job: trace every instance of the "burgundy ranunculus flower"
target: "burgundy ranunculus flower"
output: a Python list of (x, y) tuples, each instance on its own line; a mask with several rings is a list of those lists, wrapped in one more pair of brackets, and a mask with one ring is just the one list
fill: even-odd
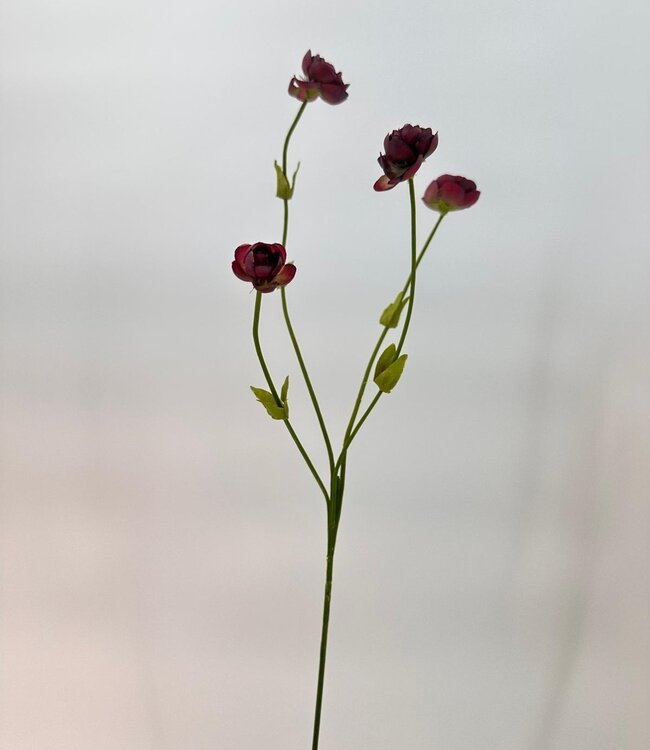
[(375, 191), (383, 191), (391, 189), (401, 182), (410, 179), (417, 171), (426, 158), (434, 152), (438, 144), (438, 133), (434, 134), (430, 128), (423, 128), (406, 124), (401, 129), (392, 131), (384, 140), (384, 146), (385, 154), (380, 154), (378, 161), (385, 174), (375, 182), (374, 187)]
[(280, 243), (269, 244), (261, 242), (251, 244), (243, 244), (236, 248), (232, 269), (235, 275), (240, 279), (247, 282), (251, 282), (257, 291), (265, 293), (274, 291), (278, 287), (285, 286), (292, 280), (296, 272), (296, 268), (292, 263), (286, 264), (286, 250)]
[(422, 200), (428, 207), (441, 213), (468, 208), (476, 203), (480, 195), (474, 182), (461, 176), (445, 175), (440, 176), (427, 187)]
[(342, 74), (336, 72), (334, 67), (318, 55), (312, 55), (310, 49), (305, 55), (302, 62), (302, 68), (306, 81), (293, 77), (290, 82), (288, 93), (302, 102), (314, 100), (320, 96), (323, 100), (330, 104), (339, 104), (348, 98), (347, 89), (349, 85), (342, 82)]

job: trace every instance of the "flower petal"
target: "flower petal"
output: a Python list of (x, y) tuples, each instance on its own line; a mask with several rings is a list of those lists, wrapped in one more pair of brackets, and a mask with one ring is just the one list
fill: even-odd
[(449, 204), (451, 208), (459, 208), (464, 206), (465, 198), (465, 193), (462, 187), (455, 181), (445, 181), (440, 187), (440, 199)]
[(292, 263), (288, 263), (283, 267), (273, 280), (274, 283), (278, 286), (285, 286), (292, 281), (295, 275), (296, 271), (296, 267)]
[(475, 204), (478, 200), (480, 196), (480, 191), (475, 190), (466, 194), (464, 207), (466, 208), (470, 207)]
[(250, 244), (242, 244), (236, 248), (234, 256), (236, 262), (240, 264), (243, 269), (243, 261), (248, 251), (250, 250), (251, 246)]
[(304, 74), (308, 79), (309, 75), (309, 70), (312, 63), (313, 58), (310, 50), (309, 49), (305, 55), (304, 55), (302, 63), (302, 69)]
[(438, 185), (438, 180), (433, 180), (426, 189), (422, 199), (426, 205), (430, 206), (437, 201), (439, 192)]
[(346, 90), (350, 84), (346, 85), (336, 83), (320, 83), (320, 93), (322, 98), (326, 103), (335, 105), (343, 102), (348, 98), (348, 94)]
[(382, 175), (373, 185), (373, 189), (378, 192), (390, 190), (390, 189), (394, 188), (397, 183), (392, 182), (386, 175)]
[(401, 181), (405, 181), (413, 177), (420, 167), (424, 161), (424, 155), (418, 155), (416, 161), (405, 171), (401, 177)]
[(279, 254), (280, 264), (284, 264), (286, 261), (286, 250), (282, 244), (278, 243), (271, 243), (270, 246), (273, 250), (273, 252)]
[(232, 261), (232, 269), (235, 275), (241, 280), (247, 282), (253, 282), (254, 280), (245, 273), (240, 267), (237, 261)]

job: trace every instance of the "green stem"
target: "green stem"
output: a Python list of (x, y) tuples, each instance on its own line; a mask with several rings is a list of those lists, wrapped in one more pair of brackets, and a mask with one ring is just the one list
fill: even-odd
[(361, 427), (381, 397), (382, 391), (378, 390), (373, 399), (355, 426), (350, 435), (347, 442), (346, 447), (346, 452)]
[[(446, 214), (447, 213), (441, 213), (430, 233), (419, 254), (415, 265), (416, 269), (419, 267), (420, 263), (426, 252), (432, 240), (436, 233), (438, 228)], [(403, 293), (405, 293), (410, 283), (410, 275), (404, 286)]]
[[(386, 325), (382, 331), (372, 353), (364, 374), (351, 417), (346, 428), (342, 449), (336, 464), (337, 469), (341, 466), (348, 448), (365, 420), (381, 397), (381, 391), (378, 391), (370, 405), (354, 427), (354, 423), (359, 411), (372, 368), (381, 346), (390, 329)], [(423, 258), (445, 214), (441, 214), (428, 236), (414, 263), (411, 257), (411, 270), (402, 290), (402, 299), (412, 284), (414, 274)], [(409, 192), (411, 211), (411, 255), (412, 257), (415, 238), (415, 206), (413, 186), (413, 181), (409, 180)], [(399, 354), (405, 335), (404, 331), (400, 340), (400, 346), (396, 353)]]
[[(381, 391), (378, 391), (369, 407), (364, 413), (355, 428), (354, 423), (360, 408), (373, 365), (386, 336), (389, 330), (389, 326), (384, 326), (371, 355), (362, 379), (352, 413), (343, 438), (343, 446), (336, 465), (337, 470), (344, 460), (346, 453), (359, 429), (375, 406), (381, 395)], [(414, 261), (413, 255), (416, 241), (415, 212), (415, 194), (412, 178), (409, 182), (409, 198), (411, 209), (411, 269), (402, 291), (402, 299), (410, 286), (413, 290), (415, 273), (437, 230), (443, 217), (439, 218)], [(399, 347), (396, 352), (399, 356), (406, 335), (403, 329)], [(412, 301), (409, 299), (409, 312), (413, 309)], [(409, 313), (406, 321), (404, 329), (408, 329)]]
[(414, 306), (416, 282), (417, 255), (416, 242), (416, 210), (414, 184), (412, 177), (408, 182), (409, 186), (409, 190), (411, 221), (411, 262), (409, 299), (408, 303), (406, 316), (402, 331), (396, 351), (396, 358), (399, 356), (403, 347), (410, 323)]
[[(257, 290), (255, 304), (253, 324), (253, 339), (256, 353), (269, 388), (278, 406), (282, 404), (265, 361), (262, 351), (259, 338), (259, 323), (262, 297), (262, 293)], [(289, 420), (285, 419), (283, 421), (294, 442), (322, 492), (328, 505), (329, 503), (329, 496), (324, 484), (292, 426)]]
[(341, 453), (336, 464), (337, 470), (342, 464), (349, 444), (351, 440), (351, 436), (355, 420), (361, 405), (367, 383), (369, 379), (371, 370), (380, 348), (386, 336), (389, 331), (389, 327), (384, 327), (373, 350), (363, 376), (351, 416), (345, 431)]
[(326, 576), (323, 609), (323, 615), (321, 636), (318, 680), (312, 746), (312, 750), (318, 750), (324, 681), (327, 646), (330, 609), (332, 588), (333, 572), (334, 546), (328, 546)]
[[(286, 180), (289, 180), (287, 173), (287, 156), (289, 143), (292, 135), (308, 103), (306, 100), (300, 107), (286, 135), (283, 147), (282, 160), (282, 170)], [(286, 243), (288, 230), (288, 199), (283, 199), (284, 216), (282, 242), (281, 244), (286, 247)]]
[(331, 499), (328, 505), (327, 563), (324, 595), (318, 676), (312, 745), (312, 750), (318, 750), (323, 696), (326, 659), (327, 654), (328, 634), (332, 589), (334, 557), (340, 509), (337, 513), (337, 498), (341, 498), (342, 489), (337, 487), (338, 483), (337, 475), (333, 473), (331, 477), (331, 488), (330, 493)]
[(281, 287), (281, 293), (282, 307), (285, 320), (291, 341), (306, 385), (317, 417), (327, 450), (330, 469), (330, 474), (335, 472), (333, 449), (317, 398), (314, 390), (296, 337), (291, 322), (288, 310), (285, 288)]
[[(315, 411), (327, 450), (330, 469), (330, 473), (334, 473), (334, 458), (332, 446), (319, 404), (306, 367), (291, 321), (288, 309), (286, 290), (282, 286), (281, 291), (282, 306), (284, 318), (295, 353), (313, 406)], [(283, 147), (282, 158), (282, 170), (288, 182), (287, 167), (287, 160), (288, 148), (291, 137), (306, 107), (308, 102), (303, 102), (298, 111), (286, 135)], [(282, 240), (282, 245), (286, 247), (289, 220), (288, 199), (283, 199), (284, 209)]]

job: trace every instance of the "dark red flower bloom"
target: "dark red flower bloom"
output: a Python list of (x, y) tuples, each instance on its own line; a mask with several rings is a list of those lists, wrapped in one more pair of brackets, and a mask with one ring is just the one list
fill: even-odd
[(385, 174), (378, 179), (374, 185), (375, 191), (383, 191), (391, 189), (401, 182), (410, 179), (417, 171), (426, 158), (431, 155), (438, 145), (438, 133), (434, 134), (430, 128), (424, 128), (407, 124), (387, 135), (384, 141), (385, 154), (380, 154), (378, 161)]
[(474, 182), (461, 176), (445, 175), (440, 176), (427, 187), (422, 200), (428, 207), (441, 213), (468, 208), (476, 203), (480, 195)]
[(235, 249), (235, 258), (232, 264), (232, 269), (235, 275), (240, 279), (247, 282), (251, 282), (256, 290), (264, 293), (273, 291), (278, 287), (287, 285), (295, 276), (296, 268), (292, 263), (286, 264), (286, 250), (280, 243), (269, 244), (261, 242), (241, 245)]
[(302, 102), (314, 100), (320, 96), (323, 100), (330, 104), (339, 104), (348, 98), (347, 89), (349, 85), (342, 82), (342, 74), (336, 72), (334, 67), (318, 55), (312, 56), (310, 49), (305, 55), (302, 62), (302, 69), (306, 80), (301, 80), (295, 77), (291, 79), (289, 86), (288, 93)]

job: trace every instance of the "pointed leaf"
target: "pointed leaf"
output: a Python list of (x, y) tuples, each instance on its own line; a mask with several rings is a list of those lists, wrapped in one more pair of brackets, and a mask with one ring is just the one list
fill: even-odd
[(281, 388), (280, 399), (284, 405), (287, 401), (288, 390), (289, 386), (289, 375), (285, 379)]
[(374, 375), (375, 379), (392, 364), (395, 359), (396, 347), (394, 343), (388, 346), (381, 355), (376, 364)]
[(288, 407), (286, 403), (280, 406), (276, 403), (275, 399), (271, 393), (263, 389), (251, 386), (250, 388), (259, 402), (263, 405), (267, 412), (273, 419), (282, 420), (288, 419)]
[(280, 165), (274, 160), (274, 165), (276, 173), (276, 196), (284, 200), (290, 199), (292, 194), (292, 189)]
[(300, 168), (300, 162), (298, 162), (295, 170), (292, 176), (292, 178), (290, 190), (290, 198), (294, 196), (293, 195), (295, 189), (296, 179), (298, 172)]
[(400, 292), (392, 303), (385, 308), (380, 318), (380, 324), (389, 328), (395, 328), (398, 326), (401, 313), (405, 305), (407, 304), (409, 297), (403, 298), (403, 292)]
[(403, 372), (408, 355), (404, 354), (399, 357), (382, 372), (374, 378), (374, 382), (381, 391), (385, 393), (390, 393), (399, 380)]

